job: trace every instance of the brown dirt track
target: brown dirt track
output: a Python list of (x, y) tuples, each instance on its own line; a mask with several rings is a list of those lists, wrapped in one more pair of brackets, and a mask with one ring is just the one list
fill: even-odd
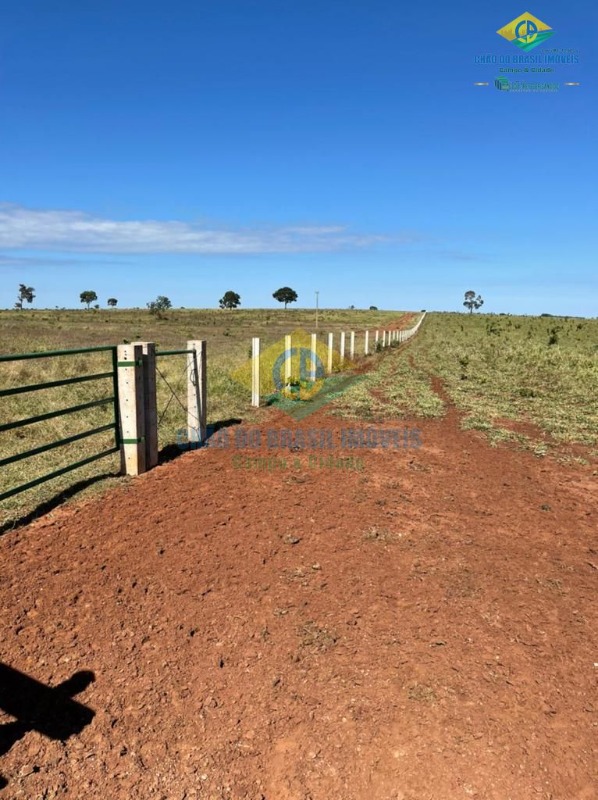
[[(477, 433), (460, 431), (455, 411), (441, 421), (401, 421), (422, 431), (421, 450), (362, 451), (364, 471), (308, 467), (309, 450), (286, 451), (287, 471), (235, 468), (234, 451), (207, 449), (186, 455), (97, 500), (61, 510), (0, 539), (2, 558), (0, 660), (52, 687), (81, 670), (92, 670), (96, 679), (77, 698), (97, 713), (92, 723), (63, 743), (31, 731), (7, 746), (10, 717), (0, 715), (0, 770), (8, 782), (0, 798), (74, 798), (312, 800), (587, 800), (598, 797), (596, 663), (598, 549), (592, 467), (562, 466), (510, 448), (490, 448)], [(299, 423), (266, 410), (262, 428), (354, 428), (320, 412)]]

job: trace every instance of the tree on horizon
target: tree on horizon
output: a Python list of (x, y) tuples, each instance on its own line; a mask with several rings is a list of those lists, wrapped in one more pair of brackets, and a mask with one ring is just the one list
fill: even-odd
[(89, 310), (91, 303), (97, 301), (97, 295), (95, 291), (91, 290), (87, 290), (80, 293), (80, 302), (87, 304), (87, 309)]
[(227, 291), (224, 295), (219, 301), (219, 307), (222, 309), (234, 309), (238, 307), (241, 303), (241, 298), (239, 294), (233, 291)]
[(152, 315), (156, 316), (158, 319), (162, 319), (165, 311), (169, 310), (173, 306), (169, 298), (165, 296), (158, 296), (156, 300), (146, 303), (147, 307)]
[(296, 291), (289, 287), (282, 287), (273, 293), (273, 298), (282, 303), (284, 303), (285, 310), (286, 310), (288, 303), (296, 302), (298, 298), (298, 295)]
[(471, 290), (465, 292), (465, 299), (463, 305), (469, 309), (469, 314), (473, 313), (474, 308), (476, 310), (482, 306), (484, 302), (481, 296), (478, 293), (477, 298), (475, 291)]
[(18, 297), (14, 307), (22, 311), (24, 301), (31, 304), (35, 297), (35, 291), (34, 287), (29, 287), (24, 284), (20, 284), (19, 287)]

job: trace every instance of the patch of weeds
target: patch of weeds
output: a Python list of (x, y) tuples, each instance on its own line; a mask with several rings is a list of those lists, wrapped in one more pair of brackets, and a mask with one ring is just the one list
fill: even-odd
[(531, 447), (532, 452), (538, 457), (543, 457), (547, 455), (549, 448), (547, 444), (543, 442), (539, 442)]
[(487, 433), (491, 446), (495, 447), (504, 442), (511, 441), (521, 441), (526, 439), (522, 435), (508, 429), (502, 428), (491, 428)]
[(395, 534), (386, 529), (373, 526), (363, 533), (363, 541), (374, 541), (387, 543), (396, 541), (399, 537)]
[(563, 595), (564, 591), (562, 587), (562, 582), (560, 579), (546, 578), (540, 578), (536, 577), (536, 583), (540, 586), (549, 590), (550, 591), (559, 595)]
[(438, 698), (433, 688), (425, 685), (416, 683), (408, 687), (408, 698), (413, 701), (428, 704), (433, 704), (437, 702)]
[(317, 625), (315, 622), (311, 621), (303, 625), (299, 630), (299, 634), (302, 647), (314, 649), (320, 652), (324, 652), (332, 648), (339, 640), (339, 636), (333, 631), (325, 627)]

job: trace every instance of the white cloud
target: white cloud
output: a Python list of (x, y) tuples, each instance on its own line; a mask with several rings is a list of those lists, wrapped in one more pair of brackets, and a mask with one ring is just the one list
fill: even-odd
[[(376, 243), (392, 241), (388, 237), (353, 233), (343, 226), (292, 226), (255, 229), (217, 229), (193, 222), (145, 220), (120, 221), (107, 219), (78, 211), (52, 210), (36, 210), (10, 204), (0, 204), (0, 248), (9, 249), (89, 253), (139, 253), (242, 254), (327, 252), (370, 247)], [(407, 234), (399, 239), (403, 244), (417, 241), (417, 235)]]

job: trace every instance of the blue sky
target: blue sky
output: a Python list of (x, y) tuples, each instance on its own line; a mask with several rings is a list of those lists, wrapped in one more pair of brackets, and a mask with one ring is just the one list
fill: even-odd
[[(468, 288), (484, 295), (484, 311), (597, 315), (598, 205), (596, 59), (598, 8), (594, 2), (483, 3), (468, 1), (405, 4), (379, 0), (241, 0), (146, 2), (135, 0), (21, 0), (4, 6), (0, 28), (0, 307), (11, 307), (21, 281), (37, 288), (36, 305), (78, 307), (80, 291), (93, 288), (102, 302), (115, 295), (121, 306), (142, 306), (158, 294), (167, 294), (175, 306), (213, 307), (227, 289), (241, 293), (243, 307), (277, 306), (271, 292), (286, 284), (299, 291), (299, 306), (312, 306), (318, 289), (322, 306), (457, 310)], [(497, 29), (528, 10), (555, 30), (546, 47), (576, 49), (581, 63), (558, 65), (547, 80), (581, 82), (553, 93), (498, 92), (493, 85), (499, 66), (473, 63), (478, 54), (515, 55), (523, 52), (496, 34)]]

